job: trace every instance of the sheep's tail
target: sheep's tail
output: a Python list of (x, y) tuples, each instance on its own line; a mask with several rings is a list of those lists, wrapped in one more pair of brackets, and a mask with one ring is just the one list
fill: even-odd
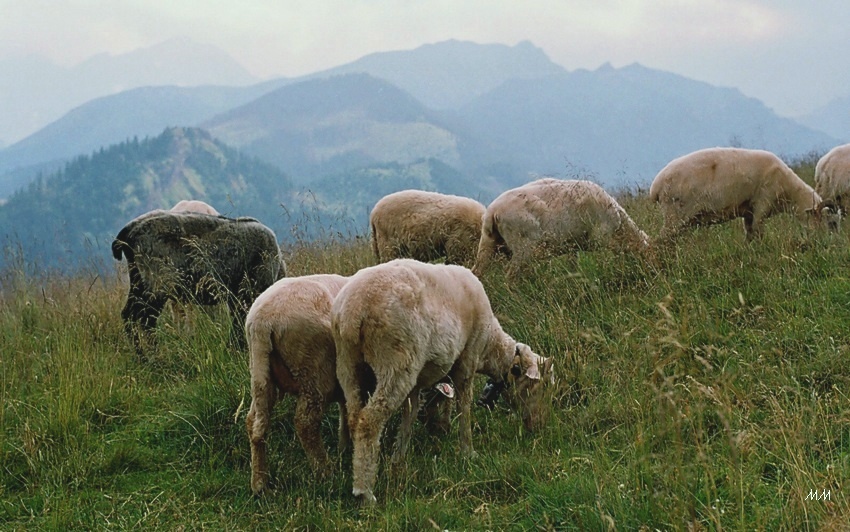
[(249, 320), (246, 326), (246, 335), (249, 351), (252, 402), (249, 413), (250, 424), (249, 429), (251, 440), (262, 439), (268, 430), (272, 395), (276, 390), (272, 381), (270, 356), (273, 350), (272, 339), (272, 334), (268, 327), (261, 326), (254, 322)]
[(369, 394), (374, 390), (375, 378), (374, 373), (365, 360), (363, 340), (363, 324), (361, 320), (359, 323), (333, 323), (334, 336), (337, 352), (337, 364), (336, 368), (337, 378), (345, 396), (349, 430), (353, 435), (360, 412), (365, 405)]
[(111, 248), (113, 256), (116, 260), (122, 260), (122, 254), (127, 257), (128, 262), (131, 261), (132, 250), (127, 242), (130, 225), (128, 225), (121, 229), (121, 230), (111, 244)]
[(377, 260), (380, 261), (379, 249), (377, 237), (377, 231), (376, 227), (374, 223), (370, 223), (371, 231), (371, 244), (373, 253)]
[(496, 252), (496, 248), (499, 243), (503, 242), (498, 228), (498, 224), (494, 214), (489, 212), (485, 212), (483, 219), (480, 241), (479, 242), (475, 263), (472, 270), (475, 275), (480, 277), (484, 272), (493, 256)]
[(112, 254), (115, 259), (120, 261), (122, 258), (122, 253), (129, 263), (134, 260), (134, 252), (131, 243), (134, 237), (131, 236), (131, 233), (135, 227), (136, 220), (133, 220), (123, 227), (113, 241), (111, 245)]

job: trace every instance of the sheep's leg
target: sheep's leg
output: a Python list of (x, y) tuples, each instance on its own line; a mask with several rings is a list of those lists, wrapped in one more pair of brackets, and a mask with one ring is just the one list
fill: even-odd
[(459, 436), (461, 452), (464, 456), (471, 458), (476, 456), (472, 443), (472, 435), (471, 426), (472, 422), (471, 413), (471, 406), (473, 398), (473, 381), (472, 376), (466, 377), (455, 376), (454, 382), (457, 396), (459, 415)]
[(402, 405), (402, 417), (396, 439), (394, 451), (391, 460), (393, 467), (398, 466), (402, 461), (407, 452), (412, 432), (413, 421), (416, 417), (419, 407), (419, 401), (420, 387), (416, 385)]
[(254, 383), (252, 387), (253, 400), (246, 421), (246, 425), (251, 451), (251, 489), (255, 495), (261, 493), (268, 484), (269, 474), (267, 462), (267, 448), (265, 437), (268, 427), (270, 411), (274, 404), (276, 397), (276, 389), (265, 382), (265, 386)]
[(451, 413), (451, 402), (442, 394), (434, 390), (430, 390), (425, 396), (425, 403), (420, 412), (420, 417), (430, 434), (449, 434), (451, 423), (450, 417)]
[(298, 437), (314, 471), (321, 476), (327, 475), (330, 470), (330, 460), (321, 438), (320, 428), (325, 406), (324, 402), (320, 394), (302, 391), (296, 402), (295, 425)]
[(145, 349), (145, 344), (150, 343), (150, 347), (154, 347), (154, 337), (150, 334), (156, 326), (158, 318), (167, 299), (154, 297), (143, 289), (138, 287), (131, 287), (126, 304), (122, 311), (122, 316), (127, 334), (131, 337), (138, 355), (143, 357)]
[(479, 244), (474, 266), (472, 270), (475, 275), (479, 277), (486, 271), (492, 258), (496, 252), (496, 240), (490, 235), (482, 233)]
[(351, 436), (348, 423), (348, 417), (346, 403), (341, 401), (339, 403), (339, 416), (338, 439), (338, 448), (340, 452), (344, 451), (351, 447)]
[(377, 475), (380, 451), (380, 439), (387, 421), (394, 411), (399, 408), (407, 395), (396, 379), (391, 377), (379, 380), (376, 390), (366, 405), (360, 410), (357, 421), (352, 429), (354, 449), (353, 466), (353, 494), (360, 499), (363, 504), (372, 504), (376, 502), (373, 489)]

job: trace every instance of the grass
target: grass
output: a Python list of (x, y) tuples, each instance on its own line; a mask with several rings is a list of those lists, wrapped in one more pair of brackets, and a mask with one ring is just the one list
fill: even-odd
[[(850, 522), (850, 504), (844, 490), (850, 476), (850, 258), (847, 233), (831, 234), (808, 230), (788, 216), (771, 218), (761, 239), (747, 245), (739, 223), (700, 229), (648, 260), (600, 249), (539, 262), (511, 280), (495, 265), (483, 281), (506, 331), (557, 361), (550, 424), (537, 434), (526, 434), (518, 417), (503, 407), (475, 412), (474, 441), (479, 457), (468, 462), (457, 454), (457, 432), (436, 439), (417, 426), (407, 464), (399, 473), (379, 472), (376, 508), (360, 510), (351, 498), (350, 456), (341, 456), (336, 475), (319, 481), (310, 472), (292, 426), (294, 402), (288, 398), (276, 407), (269, 442), (273, 490), (258, 499), (249, 493), (250, 457), (244, 422), (250, 400), (246, 354), (227, 350), (228, 321), (223, 309), (189, 311), (188, 323), (163, 316), (157, 354), (139, 363), (119, 321), (126, 288), (120, 275), (28, 276), (16, 269), (3, 273), (0, 312), (0, 529), (166, 528), (171, 529), (590, 529), (840, 529)], [(350, 274), (372, 262), (367, 239), (346, 238), (296, 246), (287, 251), (290, 275), (326, 272)], [(623, 198), (624, 206), (649, 234), (657, 234), (661, 219), (643, 194)], [(321, 427), (327, 443), (335, 453), (335, 408)], [(830, 492), (829, 500), (806, 500), (811, 490)]]

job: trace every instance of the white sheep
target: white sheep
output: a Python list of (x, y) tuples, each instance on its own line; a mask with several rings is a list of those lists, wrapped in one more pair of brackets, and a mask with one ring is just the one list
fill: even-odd
[(573, 248), (581, 248), (590, 245), (613, 245), (618, 248), (645, 249), (648, 245), (648, 238), (613, 197), (597, 184), (583, 180), (565, 180), (543, 178), (502, 193), (486, 208), (474, 271), (477, 276), (481, 276), (498, 250), (510, 255), (514, 267), (524, 264), (534, 253), (562, 254)]
[(200, 200), (181, 200), (170, 209), (171, 212), (194, 212), (211, 215), (219, 215), (220, 213), (210, 205)]
[[(833, 206), (843, 216), (850, 211), (850, 144), (845, 144), (833, 148), (819, 160), (816, 166), (814, 179), (815, 183), (815, 191), (822, 197), (824, 204)], [(838, 223), (834, 220), (834, 226), (837, 227)]]
[(296, 432), (316, 474), (324, 475), (329, 471), (330, 462), (320, 435), (321, 420), (330, 402), (339, 402), (340, 412), (339, 438), (341, 447), (345, 447), (348, 440), (344, 400), (336, 378), (336, 351), (331, 331), (330, 314), (333, 300), (347, 281), (346, 277), (330, 274), (280, 279), (255, 299), (246, 319), (245, 330), (250, 356), (251, 389), (252, 401), (246, 422), (251, 449), (252, 474), (250, 486), (256, 495), (266, 487), (268, 480), (265, 439), (268, 428), (271, 409), (279, 396), (287, 393), (297, 395), (295, 418)]
[(654, 179), (650, 189), (650, 200), (660, 203), (664, 217), (664, 223), (661, 233), (661, 239), (671, 239), (688, 227), (725, 222), (739, 217), (743, 217), (746, 237), (748, 241), (760, 234), (762, 220), (776, 213), (791, 212), (804, 221), (821, 218), (822, 202), (820, 195), (793, 172), (779, 157), (768, 151), (733, 148), (710, 148), (697, 151), (675, 159), (665, 166)]
[(384, 262), (397, 258), (411, 258), (425, 262), (445, 257), (447, 263), (471, 265), (480, 233), (484, 208), (482, 204), (470, 198), (417, 190), (405, 190), (384, 196), (371, 211), (370, 218), (373, 252), (378, 260)]
[(503, 331), (493, 312), (481, 282), (466, 268), (454, 265), (429, 264), (407, 259), (398, 260), (359, 270), (339, 293), (332, 307), (332, 330), (337, 349), (337, 376), (344, 393), (348, 410), (348, 421), (354, 448), (353, 469), (353, 494), (367, 504), (375, 502), (373, 489), (377, 474), (381, 435), (389, 417), (402, 406), (402, 417), (392, 461), (399, 464), (408, 447), (414, 417), (419, 405), (419, 392), (448, 377), (455, 386), (459, 418), (460, 448), (465, 455), (473, 455), (470, 413), (475, 372), (487, 374), (496, 382), (508, 382), (515, 384), (509, 389), (528, 429), (538, 428), (545, 420), (542, 383), (553, 379), (552, 360), (535, 354), (528, 346), (517, 342)]

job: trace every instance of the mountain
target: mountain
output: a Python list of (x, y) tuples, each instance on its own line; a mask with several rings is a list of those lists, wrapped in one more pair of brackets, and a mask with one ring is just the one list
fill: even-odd
[(318, 176), (391, 162), (406, 164), (424, 158), (435, 157), (452, 166), (460, 162), (457, 136), (443, 125), (439, 116), (407, 93), (393, 85), (365, 74), (350, 74), (326, 78), (319, 78), (284, 86), (249, 103), (225, 113), (200, 125), (219, 139), (286, 170), (296, 181), (312, 181)]
[(618, 69), (606, 64), (594, 71), (581, 70), (533, 80), (511, 80), (468, 104), (459, 111), (456, 118), (467, 127), (471, 138), (476, 139), (475, 159), (514, 168), (518, 171), (565, 177), (590, 175), (605, 186), (618, 187), (636, 185), (647, 186), (662, 167), (673, 158), (700, 148), (731, 145), (769, 150), (786, 157), (826, 149), (835, 142), (831, 137), (776, 115), (761, 102), (745, 96), (735, 89), (723, 88), (634, 64)]
[(850, 96), (836, 99), (807, 115), (798, 118), (799, 122), (810, 127), (824, 132), (834, 137), (843, 143), (850, 142)]
[(502, 44), (482, 44), (453, 40), (431, 44), (427, 44), (412, 50), (374, 53), (348, 64), (314, 74), (308, 77), (327, 77), (353, 73), (364, 73), (386, 81), (404, 90), (430, 109), (454, 109), (495, 88), (507, 80), (518, 79), (534, 79), (565, 72), (562, 67), (552, 62), (541, 49), (526, 40), (512, 47)]
[(213, 86), (187, 87), (167, 86), (138, 88), (95, 99), (74, 109), (59, 119), (19, 142), (0, 151), (0, 197), (5, 197), (31, 180), (40, 172), (48, 172), (58, 169), (69, 159), (135, 137), (156, 136), (169, 126), (193, 126), (222, 112), (252, 100), (271, 90), (283, 80), (275, 84), (264, 83), (245, 87), (219, 87)]
[(231, 216), (254, 216), (279, 232), (289, 233), (291, 218), (280, 205), (293, 205), (297, 200), (297, 194), (288, 178), (274, 167), (243, 155), (198, 129), (171, 128), (156, 137), (143, 140), (134, 139), (100, 150), (90, 156), (81, 156), (66, 165), (62, 171), (32, 183), (0, 206), (0, 242), (4, 251), (0, 256), (0, 266), (18, 261), (32, 266), (73, 268), (88, 264), (99, 264), (108, 257), (111, 241), (125, 223), (139, 214), (158, 208), (169, 208), (181, 199), (193, 198), (207, 201), (223, 214)]
[(248, 85), (257, 81), (234, 60), (216, 48), (181, 39), (175, 39), (154, 46), (115, 56), (104, 54), (96, 56), (71, 68), (63, 68), (36, 57), (14, 58), (0, 61), (0, 128), (0, 142), (11, 145), (57, 119), (70, 110), (95, 98), (143, 86), (177, 85), (182, 86), (217, 85)]
[(181, 199), (193, 198), (208, 202), (226, 216), (255, 216), (275, 231), (280, 242), (291, 242), (330, 236), (360, 236), (366, 233), (368, 214), (375, 202), (386, 194), (407, 188), (445, 191), (486, 200), (477, 183), (438, 160), (424, 159), (405, 164), (389, 163), (338, 175), (331, 175), (304, 188), (296, 188), (288, 177), (275, 167), (243, 154), (215, 139), (206, 131), (194, 128), (168, 128), (158, 136), (141, 140), (136, 138), (99, 150), (90, 156), (77, 157), (51, 176), (38, 179), (13, 195), (0, 209), (0, 271), (8, 267), (14, 268), (75, 270), (84, 267), (100, 268), (111, 262), (110, 245), (115, 235), (129, 220), (152, 209), (169, 208)]
[[(438, 162), (465, 177), (474, 186), (466, 188), (487, 197), (541, 174), (592, 177), (604, 186), (646, 185), (671, 158), (707, 146), (730, 145), (767, 149), (787, 158), (827, 149), (839, 142), (833, 137), (778, 116), (759, 101), (730, 88), (721, 88), (636, 64), (621, 68), (605, 65), (595, 70), (564, 71), (528, 42), (511, 47), (449, 41), (407, 51), (374, 54), (348, 65), (296, 80), (284, 79), (241, 89), (160, 87), (127, 92), (83, 106), (32, 137), (0, 152), (0, 170), (11, 167), (9, 161), (33, 163), (0, 177), (0, 194), (33, 178), (37, 170), (49, 175), (59, 159), (72, 153), (144, 135), (158, 127), (184, 125), (203, 127), (227, 144), (277, 166), (299, 183), (311, 185), (348, 175), (419, 172), (426, 161)], [(347, 69), (375, 72), (338, 74)]]

